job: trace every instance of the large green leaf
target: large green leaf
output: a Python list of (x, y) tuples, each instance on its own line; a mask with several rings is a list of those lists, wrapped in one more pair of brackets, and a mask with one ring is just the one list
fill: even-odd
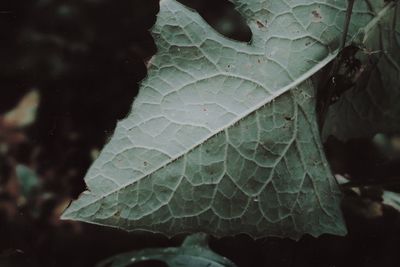
[(207, 238), (205, 234), (194, 234), (186, 238), (181, 247), (171, 248), (164, 248), (146, 249), (139, 251), (129, 252), (117, 255), (103, 261), (96, 266), (99, 267), (123, 267), (134, 266), (135, 263), (139, 263), (147, 261), (154, 260), (165, 262), (170, 267), (180, 267), (184, 266), (197, 267), (236, 267), (236, 265), (228, 259), (217, 254), (210, 249), (207, 243)]
[(366, 137), (370, 137), (377, 133), (400, 133), (400, 15), (400, 8), (399, 3), (392, 2), (385, 9), (381, 11), (379, 16), (366, 28), (362, 38), (359, 43), (361, 50), (357, 53), (356, 58), (362, 63), (361, 68), (356, 74), (358, 78), (353, 88), (342, 95), (338, 102), (331, 107), (328, 114), (323, 133), (325, 138), (329, 135), (333, 135), (343, 140), (351, 138)]
[[(257, 238), (271, 235), (298, 239), (304, 232), (317, 236), (323, 233), (342, 234), (346, 232), (339, 207), (340, 194), (323, 155), (316, 126), (314, 109), (315, 101), (312, 85), (307, 79), (335, 57), (341, 38), (346, 10), (347, 0), (299, 1), (233, 0), (239, 11), (246, 19), (254, 35), (250, 44), (230, 40), (214, 31), (199, 15), (174, 0), (161, 0), (158, 18), (153, 33), (159, 52), (150, 62), (148, 78), (143, 82), (130, 115), (119, 123), (113, 137), (89, 171), (85, 179), (88, 189), (66, 211), (62, 218), (78, 220), (130, 230), (145, 230), (163, 233), (170, 236), (175, 234), (201, 231), (218, 236), (234, 235), (242, 232)], [(348, 35), (353, 36), (375, 16), (384, 5), (384, 0), (364, 1), (357, 1)]]

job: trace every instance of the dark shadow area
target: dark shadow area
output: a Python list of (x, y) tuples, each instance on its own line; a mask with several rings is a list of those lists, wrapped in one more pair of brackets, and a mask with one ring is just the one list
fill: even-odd
[(31, 160), (26, 155), (32, 155), (32, 148), (41, 147), (35, 155), (40, 175), (52, 170), (47, 185), (57, 192), (69, 193), (76, 197), (85, 188), (81, 178), (91, 162), (90, 151), (94, 149), (100, 149), (113, 130), (117, 121), (126, 115), (138, 90), (138, 82), (147, 75), (144, 61), (153, 55), (157, 49), (148, 30), (154, 24), (158, 8), (158, 0), (149, 1), (129, 0), (108, 1), (102, 0), (44, 1), (35, 0), (20, 2), (11, 0), (2, 2), (2, 10), (0, 23), (5, 37), (2, 42), (0, 73), (0, 83), (1, 89), (0, 106), (4, 111), (10, 109), (26, 91), (37, 88), (42, 96), (36, 126), (30, 129), (30, 140), (23, 150), (16, 152), (19, 163)]
[(235, 8), (232, 2), (225, 0), (177, 0), (181, 3), (195, 10), (217, 31), (223, 35), (227, 37), (238, 41), (245, 42), (250, 42), (252, 37), (252, 33), (245, 20), (241, 15)]
[(165, 263), (160, 261), (152, 260), (148, 260), (150, 261), (141, 262), (136, 264), (133, 264), (129, 267), (170, 267)]

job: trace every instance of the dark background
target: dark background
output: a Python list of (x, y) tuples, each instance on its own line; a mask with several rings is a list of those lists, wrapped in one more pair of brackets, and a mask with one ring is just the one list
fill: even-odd
[[(85, 188), (83, 177), (92, 160), (91, 154), (101, 149), (112, 133), (117, 121), (127, 114), (138, 89), (138, 84), (146, 75), (145, 62), (157, 51), (149, 30), (154, 23), (158, 9), (158, 0), (0, 0), (0, 115), (13, 109), (24, 95), (34, 89), (40, 93), (40, 103), (34, 123), (27, 127), (11, 129), (0, 123), (0, 144), (7, 149), (0, 149), (0, 266), (93, 266), (96, 262), (114, 254), (136, 249), (151, 247), (179, 245), (183, 237), (176, 237), (171, 240), (159, 235), (147, 234), (131, 234), (107, 228), (73, 222), (63, 222), (58, 219), (62, 211), (72, 198), (76, 198)], [(211, 240), (210, 245), (217, 252), (231, 259), (240, 266), (274, 266), (278, 267), (319, 266), (329, 267), (350, 266), (400, 266), (398, 249), (400, 238), (400, 216), (396, 210), (381, 203), (382, 181), (388, 178), (392, 181), (400, 177), (398, 160), (390, 159), (377, 149), (372, 140), (353, 140), (347, 143), (342, 143), (331, 138), (326, 147), (330, 161), (336, 173), (347, 174), (353, 182), (371, 185), (361, 189), (361, 195), (345, 188), (346, 195), (343, 207), (350, 234), (345, 237), (323, 236), (317, 239), (306, 235), (300, 242), (271, 238), (254, 241), (246, 236)], [(251, 40), (251, 33), (246, 25), (227, 0), (181, 0), (186, 4), (197, 10), (214, 28), (228, 37), (245, 42)], [(21, 191), (15, 181), (15, 168), (19, 163), (28, 166), (38, 174), (41, 186), (33, 196), (21, 202)], [(159, 266), (152, 262), (149, 266)]]

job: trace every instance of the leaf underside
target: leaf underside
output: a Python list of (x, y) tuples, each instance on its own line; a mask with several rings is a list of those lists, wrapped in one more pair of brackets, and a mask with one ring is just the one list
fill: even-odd
[[(159, 51), (150, 63), (148, 77), (143, 81), (130, 115), (119, 123), (112, 139), (106, 146), (85, 177), (88, 188), (64, 213), (63, 218), (111, 226), (127, 230), (144, 230), (163, 233), (170, 236), (180, 233), (205, 232), (219, 237), (244, 233), (256, 238), (271, 236), (298, 238), (305, 233), (317, 236), (323, 233), (342, 235), (346, 233), (339, 206), (340, 194), (324, 157), (316, 124), (314, 88), (308, 78), (324, 66), (337, 55), (346, 11), (347, 0), (293, 1), (234, 0), (237, 10), (245, 17), (253, 34), (251, 43), (241, 43), (228, 39), (214, 31), (199, 15), (173, 0), (161, 0), (157, 22), (152, 31)], [(348, 37), (353, 36), (383, 8), (384, 1), (356, 1)]]

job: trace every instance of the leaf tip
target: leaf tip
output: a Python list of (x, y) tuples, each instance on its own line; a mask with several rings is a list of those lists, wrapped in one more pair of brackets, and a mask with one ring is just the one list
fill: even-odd
[(75, 212), (71, 210), (71, 205), (72, 201), (71, 201), (60, 217), (61, 220), (73, 220), (75, 218), (74, 213)]

